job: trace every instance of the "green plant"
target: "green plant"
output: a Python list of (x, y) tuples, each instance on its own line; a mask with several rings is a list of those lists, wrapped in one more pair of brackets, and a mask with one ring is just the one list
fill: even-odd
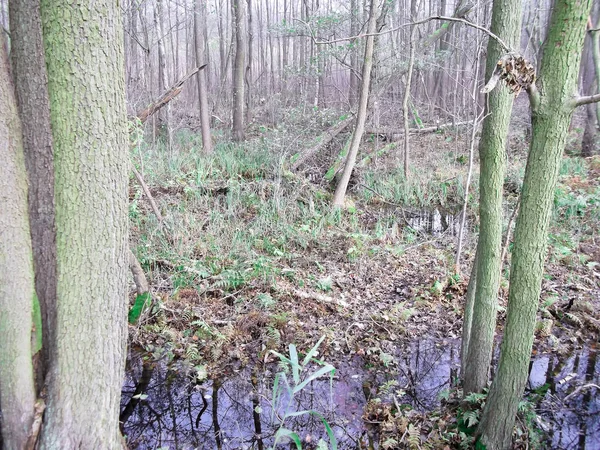
[[(294, 442), (298, 450), (302, 449), (301, 439), (297, 433), (285, 427), (285, 423), (287, 419), (304, 415), (312, 415), (321, 420), (327, 433), (332, 450), (337, 450), (337, 440), (330, 425), (322, 414), (314, 410), (293, 411), (294, 397), (313, 381), (324, 375), (330, 374), (330, 386), (332, 386), (335, 369), (332, 365), (316, 360), (315, 357), (318, 353), (318, 349), (326, 336), (322, 336), (316, 344), (311, 348), (302, 361), (300, 361), (297, 350), (294, 344), (289, 344), (289, 357), (275, 351), (269, 351), (280, 359), (281, 364), (291, 372), (292, 376), (291, 381), (283, 370), (275, 376), (272, 394), (272, 420), (277, 416), (279, 427), (274, 437), (273, 450), (285, 438), (289, 439)], [(310, 365), (315, 362), (322, 366), (310, 374)], [(328, 448), (326, 443), (321, 440), (318, 448)]]

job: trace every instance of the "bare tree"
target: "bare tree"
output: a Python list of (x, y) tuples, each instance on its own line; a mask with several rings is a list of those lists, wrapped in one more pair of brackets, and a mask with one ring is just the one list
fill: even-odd
[(367, 112), (371, 72), (373, 60), (374, 38), (373, 34), (376, 28), (377, 19), (381, 10), (380, 0), (371, 0), (370, 5), (368, 26), (367, 31), (369, 35), (366, 39), (363, 67), (362, 74), (362, 79), (356, 124), (343, 173), (335, 191), (333, 202), (334, 207), (342, 207), (344, 204), (344, 200), (347, 188), (354, 166), (364, 131)]
[(232, 14), (234, 22), (235, 36), (235, 57), (233, 71), (233, 114), (232, 137), (234, 141), (241, 142), (245, 139), (244, 120), (244, 81), (246, 54), (247, 49), (246, 36), (246, 23), (245, 0), (232, 0)]
[[(208, 98), (205, 73), (208, 69), (208, 64), (207, 69), (198, 71), (197, 76), (197, 84), (199, 104), (199, 111), (200, 115), (203, 149), (205, 153), (212, 153), (213, 149), (210, 126), (210, 114), (208, 104)], [(196, 65), (197, 67), (202, 65), (207, 54), (205, 50), (204, 34), (200, 31), (200, 22), (206, 24), (205, 17), (202, 18), (198, 16), (205, 16), (206, 9), (203, 0), (196, 0), (195, 4), (194, 19), (195, 52), (196, 58)]]

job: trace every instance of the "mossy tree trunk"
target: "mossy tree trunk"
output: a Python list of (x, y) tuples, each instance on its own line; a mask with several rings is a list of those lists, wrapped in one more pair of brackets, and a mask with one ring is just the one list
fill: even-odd
[(0, 162), (0, 238), (0, 409), (2, 413), (2, 436), (4, 449), (19, 450), (25, 447), (34, 417), (35, 390), (32, 361), (32, 316), (35, 297), (34, 274), (27, 200), (27, 181), (23, 150), (21, 131), (13, 85), (10, 78), (8, 57), (4, 32), (0, 30)]
[(507, 317), (498, 370), (490, 391), (478, 431), (481, 442), (489, 450), (502, 450), (510, 448), (515, 416), (527, 379), (546, 252), (547, 235), (555, 187), (572, 114), (577, 102), (574, 96), (577, 91), (578, 75), (587, 19), (593, 0), (557, 0), (554, 7), (538, 80), (538, 90), (534, 88), (530, 92), (532, 107), (533, 131), (521, 197), (521, 206), (515, 229), (515, 242), (512, 262)]
[(51, 359), (48, 377), (48, 401), (40, 443), (42, 449), (104, 448), (109, 449), (122, 447), (119, 435), (119, 400), (125, 364), (128, 249), (128, 142), (124, 77), (122, 21), (118, 4), (110, 0), (98, 0), (90, 3), (76, 4), (67, 0), (42, 0), (41, 7), (48, 74), (52, 132), (54, 140), (57, 247), (57, 337), (51, 344)]
[[(471, 327), (463, 331), (463, 347), (466, 358), (463, 375), (465, 395), (472, 392), (481, 392), (487, 385), (495, 332), (497, 311), (497, 298), (500, 280), (503, 188), (506, 159), (506, 146), (513, 101), (513, 96), (505, 85), (500, 85), (489, 94), (487, 116), (484, 120), (479, 148), (480, 162), (480, 228), (477, 253), (477, 265), (473, 272), (477, 276), (472, 318), (470, 323), (465, 322), (465, 327)], [(521, 28), (521, 0), (496, 0), (493, 5), (491, 31), (500, 37), (510, 46), (518, 46)], [(492, 76), (497, 60), (503, 55), (503, 49), (495, 39), (489, 39), (487, 51), (486, 72), (486, 80)], [(468, 345), (475, 341), (477, 345)]]
[(46, 63), (44, 55), (39, 0), (10, 1), (11, 54), (13, 73), (22, 128), (25, 160), (29, 183), (28, 201), (34, 262), (36, 291), (40, 306), (43, 329), (42, 363), (35, 369), (38, 392), (45, 377), (45, 368), (50, 360), (49, 343), (53, 341), (55, 330), (56, 296), (56, 259), (54, 195), (54, 172), (53, 151), (47, 83)]

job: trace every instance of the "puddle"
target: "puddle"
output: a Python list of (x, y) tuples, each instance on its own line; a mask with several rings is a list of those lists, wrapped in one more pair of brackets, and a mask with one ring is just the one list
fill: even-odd
[[(272, 415), (271, 399), (274, 373), (255, 373), (250, 369), (232, 372), (220, 380), (209, 380), (197, 385), (181, 374), (186, 369), (176, 363), (169, 366), (165, 363), (143, 364), (140, 354), (133, 354), (128, 362), (128, 369), (121, 402), (121, 419), (130, 449), (154, 449), (158, 448), (181, 449), (203, 448), (226, 449), (262, 449), (271, 447), (279, 422)], [(328, 377), (311, 382), (296, 396), (288, 411), (315, 410), (324, 415), (336, 436), (339, 449), (368, 448), (371, 440), (361, 416), (368, 397), (377, 396), (376, 388), (394, 379), (398, 384), (394, 389), (402, 389), (405, 394), (398, 401), (423, 411), (439, 406), (439, 393), (448, 388), (457, 375), (459, 364), (459, 341), (439, 343), (424, 340), (399, 353), (395, 365), (384, 372), (367, 368), (360, 357), (355, 357), (347, 363), (338, 366), (332, 385)], [(540, 406), (544, 424), (549, 428), (553, 449), (600, 448), (600, 402), (595, 389), (586, 389), (572, 397), (565, 408), (561, 399), (581, 385), (598, 382), (600, 369), (595, 349), (588, 348), (564, 361), (552, 356), (538, 356), (532, 362), (528, 388), (535, 389), (547, 384), (548, 390)], [(322, 422), (315, 416), (303, 415), (285, 420), (285, 427), (299, 433), (306, 448), (313, 448), (320, 438), (328, 441)]]
[(446, 233), (452, 236), (457, 236), (459, 232), (461, 219), (461, 214), (452, 214), (442, 209), (436, 209), (432, 210), (422, 210), (411, 214), (406, 217), (408, 225), (416, 231), (429, 234), (436, 236)]
[[(597, 345), (585, 348), (571, 357), (562, 360), (552, 355), (539, 356), (532, 361), (528, 386), (529, 389), (548, 388), (538, 409), (547, 428), (551, 441), (552, 448), (561, 449), (600, 449), (600, 394), (597, 389), (593, 388), (590, 384), (600, 385), (600, 361), (597, 354)], [(588, 387), (576, 390), (587, 385)]]

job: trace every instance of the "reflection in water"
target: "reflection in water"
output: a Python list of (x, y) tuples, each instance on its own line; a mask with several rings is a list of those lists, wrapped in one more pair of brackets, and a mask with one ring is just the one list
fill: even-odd
[(540, 411), (543, 418), (549, 423), (551, 443), (553, 448), (569, 450), (582, 449), (595, 449), (600, 448), (600, 400), (596, 388), (587, 388), (576, 391), (580, 387), (591, 384), (600, 385), (600, 367), (597, 356), (597, 347), (594, 345), (581, 351), (567, 359), (560, 361), (557, 357), (548, 355), (539, 357), (535, 360), (530, 372), (529, 385), (531, 389), (537, 389), (547, 385), (548, 389), (540, 406)]
[[(129, 358), (127, 375), (123, 390), (121, 413), (122, 428), (131, 449), (153, 449), (161, 447), (172, 449), (262, 449), (271, 445), (279, 424), (271, 408), (270, 399), (274, 375), (257, 367), (236, 371), (221, 379), (196, 384), (184, 375), (186, 369), (179, 364), (143, 363), (139, 354), (132, 353)], [(311, 409), (323, 413), (334, 431), (340, 449), (371, 448), (372, 438), (367, 432), (361, 417), (368, 398), (379, 395), (377, 387), (393, 379), (406, 394), (398, 401), (423, 411), (439, 406), (439, 392), (449, 388), (455, 379), (459, 365), (459, 343), (422, 340), (399, 352), (397, 359), (397, 373), (389, 368), (384, 371), (365, 368), (365, 361), (357, 357), (337, 367), (332, 391), (329, 378), (313, 382), (300, 392), (293, 407), (298, 411)], [(600, 448), (600, 403), (595, 389), (586, 389), (570, 398), (565, 409), (561, 399), (585, 383), (598, 383), (599, 365), (596, 350), (594, 346), (562, 362), (552, 356), (539, 356), (532, 361), (528, 389), (536, 389), (546, 384), (550, 387), (541, 405), (541, 412), (551, 431), (552, 449)], [(303, 415), (286, 420), (285, 427), (297, 432), (305, 444), (312, 443), (311, 449), (320, 438), (327, 440), (321, 421), (311, 415)]]
[(408, 225), (416, 231), (434, 235), (439, 235), (447, 232), (449, 234), (453, 236), (458, 235), (460, 226), (460, 214), (456, 215), (450, 214), (446, 211), (438, 209), (432, 210), (422, 210), (406, 218)]

